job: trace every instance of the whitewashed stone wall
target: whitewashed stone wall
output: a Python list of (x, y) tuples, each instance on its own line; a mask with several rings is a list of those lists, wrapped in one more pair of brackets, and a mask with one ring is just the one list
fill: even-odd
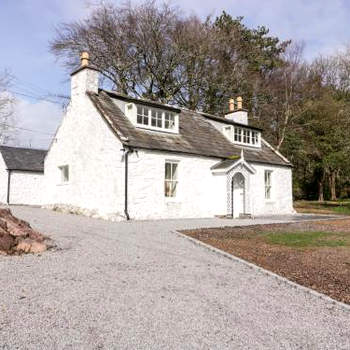
[(8, 177), (8, 172), (6, 169), (6, 165), (1, 154), (0, 155), (0, 203), (6, 203), (7, 201), (7, 195)]
[[(290, 214), (294, 213), (292, 191), (292, 169), (289, 167), (266, 165), (256, 163), (252, 165), (257, 172), (251, 178), (251, 198), (252, 212), (255, 216), (264, 215), (271, 215)], [(272, 193), (270, 201), (265, 199), (265, 183), (264, 174), (265, 170), (272, 170)]]
[[(72, 86), (74, 90), (70, 105), (48, 153), (45, 163), (45, 178), (47, 193), (44, 203), (47, 206), (65, 207), (72, 211), (80, 212), (91, 215), (95, 214), (104, 218), (117, 219), (123, 214), (123, 201), (124, 181), (123, 177), (124, 165), (122, 161), (122, 145), (106, 123), (101, 117), (80, 85), (91, 81), (83, 75), (89, 70), (85, 70), (73, 76)], [(59, 166), (69, 165), (69, 183), (62, 183)], [(95, 90), (94, 80), (90, 89)]]
[[(11, 204), (40, 205), (42, 204), (43, 195), (45, 194), (44, 185), (44, 174), (40, 173), (23, 171), (11, 171), (10, 197), (9, 199)], [(7, 194), (7, 188), (6, 191)]]
[[(10, 198), (10, 204), (40, 205), (42, 202), (42, 196), (44, 192), (44, 174), (42, 173), (19, 171), (11, 171)], [(6, 169), (7, 167), (0, 153), (0, 203), (7, 203), (8, 177), (8, 172)]]
[[(218, 159), (187, 155), (175, 154), (143, 150), (136, 152), (129, 157), (129, 211), (132, 218), (142, 219), (157, 218), (171, 218), (212, 217), (215, 215), (226, 215), (226, 181), (224, 176), (213, 175), (210, 167), (219, 161)], [(166, 198), (164, 194), (165, 162), (167, 161), (178, 161), (178, 179), (177, 194), (175, 198)]]

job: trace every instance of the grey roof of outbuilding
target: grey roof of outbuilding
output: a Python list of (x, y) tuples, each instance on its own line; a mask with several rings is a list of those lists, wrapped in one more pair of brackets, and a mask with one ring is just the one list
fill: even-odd
[(16, 170), (38, 172), (44, 172), (44, 161), (47, 151), (43, 150), (24, 148), (13, 147), (7, 146), (0, 146), (0, 151), (2, 155), (6, 165), (7, 169), (12, 170)]
[[(99, 90), (98, 94), (88, 91), (88, 95), (99, 112), (119, 138), (124, 146), (154, 150), (182, 153), (225, 159), (235, 156), (240, 157), (242, 148), (233, 144), (222, 135), (208, 120), (207, 115), (184, 109), (180, 109), (179, 118), (179, 134), (160, 132), (137, 128), (132, 124), (113, 100), (122, 98), (131, 102), (136, 102), (137, 100), (112, 92), (103, 90)], [(246, 161), (279, 165), (290, 166), (292, 165), (284, 159), (263, 142), (261, 148), (244, 147), (244, 156)], [(142, 100), (143, 105), (148, 101)], [(154, 105), (154, 102), (149, 102), (150, 105)], [(157, 103), (158, 107), (163, 105)], [(165, 107), (171, 107), (166, 104)]]

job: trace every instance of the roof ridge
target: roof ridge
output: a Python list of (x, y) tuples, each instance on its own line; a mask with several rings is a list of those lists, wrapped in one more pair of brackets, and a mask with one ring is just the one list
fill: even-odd
[(0, 145), (0, 148), (6, 148), (19, 149), (24, 150), (39, 151), (48, 152), (48, 150), (46, 149), (35, 148), (23, 147), (14, 146), (6, 145)]

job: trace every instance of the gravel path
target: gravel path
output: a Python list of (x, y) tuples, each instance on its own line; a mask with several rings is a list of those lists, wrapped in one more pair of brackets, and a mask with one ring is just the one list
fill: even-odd
[[(194, 349), (223, 349), (227, 348), (266, 349), (350, 349), (350, 313), (322, 300), (280, 283), (274, 279), (193, 244), (171, 232), (171, 230), (204, 226), (233, 225), (233, 220), (208, 219), (204, 220), (172, 220), (116, 223), (57, 213), (37, 208), (14, 207), (14, 214), (31, 222), (33, 226), (55, 239), (61, 250), (45, 253), (40, 256), (0, 257), (0, 349)], [(272, 222), (271, 218), (254, 222)]]

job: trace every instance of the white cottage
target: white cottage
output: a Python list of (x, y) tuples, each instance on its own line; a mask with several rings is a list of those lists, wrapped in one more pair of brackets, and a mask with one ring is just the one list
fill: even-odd
[(261, 130), (248, 125), (247, 111), (242, 108), (242, 100), (238, 98), (236, 107), (232, 99), (226, 116), (216, 116), (141, 99), (137, 99), (114, 92), (98, 89), (99, 72), (89, 65), (85, 54), (80, 68), (71, 74), (71, 102), (45, 159), (45, 171), (46, 193), (43, 202), (50, 207), (60, 207), (74, 211), (115, 220), (128, 219), (180, 218), (225, 216), (237, 217), (293, 213), (292, 198), (292, 168), (289, 162), (262, 138)]
[(44, 182), (44, 161), (47, 151), (43, 150), (23, 148), (4, 146), (0, 146), (0, 203), (34, 205), (40, 205), (42, 202), (42, 198)]

